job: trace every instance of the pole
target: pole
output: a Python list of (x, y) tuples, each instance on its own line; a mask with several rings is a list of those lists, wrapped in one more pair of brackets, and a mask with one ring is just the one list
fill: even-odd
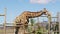
[(5, 11), (4, 16), (5, 14), (4, 21), (4, 34), (6, 34), (6, 8), (4, 8), (4, 13)]
[(51, 17), (52, 16), (48, 15), (48, 21), (49, 25), (48, 30), (49, 34), (51, 34), (50, 31), (50, 29)]
[(59, 21), (59, 34), (60, 32), (60, 12), (57, 12), (57, 18), (58, 16), (57, 21), (58, 23)]

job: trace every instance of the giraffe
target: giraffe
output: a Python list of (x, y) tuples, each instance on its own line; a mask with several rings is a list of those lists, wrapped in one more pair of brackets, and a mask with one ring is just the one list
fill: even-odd
[[(35, 12), (25, 11), (20, 15), (16, 17), (15, 21), (16, 25), (24, 25), (25, 26), (25, 30), (28, 26), (29, 20), (29, 18), (33, 18), (38, 17), (44, 14), (44, 15), (48, 15), (46, 14), (50, 15), (46, 9), (44, 8), (43, 12), (42, 10), (38, 12)], [(15, 34), (19, 34), (18, 33), (20, 27), (16, 27), (16, 29)], [(28, 25), (25, 25), (26, 24)]]

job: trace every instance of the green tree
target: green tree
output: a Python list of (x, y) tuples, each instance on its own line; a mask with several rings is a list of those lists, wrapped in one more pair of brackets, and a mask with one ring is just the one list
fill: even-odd
[(33, 29), (32, 31), (32, 29), (34, 25), (35, 21), (35, 20), (31, 18), (30, 20), (31, 26), (28, 28), (29, 34), (32, 34)]
[(35, 22), (35, 20), (34, 19), (30, 19), (31, 26), (33, 26)]

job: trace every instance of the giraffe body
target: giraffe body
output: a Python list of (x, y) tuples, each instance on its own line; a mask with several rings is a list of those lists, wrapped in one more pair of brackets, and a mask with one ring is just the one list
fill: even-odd
[[(38, 17), (44, 14), (46, 15), (48, 13), (45, 9), (44, 11), (34, 12), (26, 11), (22, 13), (22, 14), (17, 17), (16, 18), (15, 23), (16, 23), (24, 25), (25, 28), (25, 30), (28, 25), (29, 21), (29, 18), (33, 18)], [(14, 34), (18, 34), (19, 27), (16, 27), (16, 33)], [(25, 25), (26, 23), (27, 25)], [(50, 15), (50, 14), (49, 13), (49, 15)], [(16, 24), (16, 25), (17, 25), (18, 24)]]

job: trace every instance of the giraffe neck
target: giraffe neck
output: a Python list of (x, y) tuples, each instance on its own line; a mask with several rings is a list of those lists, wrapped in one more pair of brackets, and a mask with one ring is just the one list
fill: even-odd
[(33, 18), (41, 16), (41, 15), (45, 13), (41, 11), (39, 12), (30, 12), (26, 15), (30, 18)]

